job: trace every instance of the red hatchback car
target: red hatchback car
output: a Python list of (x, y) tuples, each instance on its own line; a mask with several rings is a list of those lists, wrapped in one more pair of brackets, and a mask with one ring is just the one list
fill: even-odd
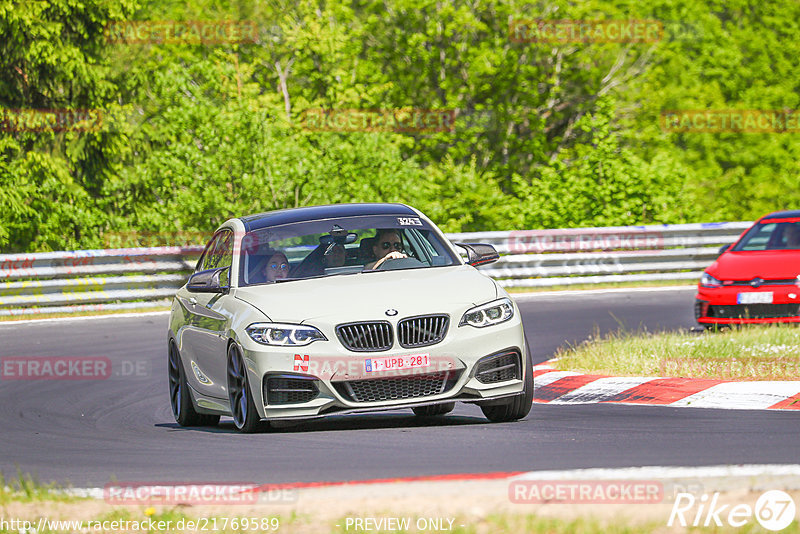
[(707, 327), (735, 324), (782, 322), (800, 322), (800, 211), (785, 211), (772, 213), (761, 218), (732, 245), (721, 248), (722, 255), (702, 274), (695, 305), (695, 315), (699, 323)]

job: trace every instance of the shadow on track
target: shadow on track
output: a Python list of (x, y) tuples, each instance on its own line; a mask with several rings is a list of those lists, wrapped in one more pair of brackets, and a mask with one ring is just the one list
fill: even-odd
[[(368, 415), (330, 416), (324, 419), (305, 421), (286, 421), (274, 423), (263, 433), (272, 434), (288, 434), (299, 433), (385, 429), (460, 426), (481, 424), (489, 425), (486, 419), (478, 416), (452, 415), (436, 417), (423, 417), (401, 414), (375, 415)], [(154, 427), (175, 431), (185, 431), (207, 433), (229, 433), (238, 434), (232, 421), (227, 418), (220, 421), (219, 425), (212, 427), (182, 427), (175, 423), (156, 423)]]

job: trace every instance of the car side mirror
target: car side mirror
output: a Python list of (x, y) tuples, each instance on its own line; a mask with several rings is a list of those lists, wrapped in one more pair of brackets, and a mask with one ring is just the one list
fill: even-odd
[(495, 248), (491, 245), (487, 244), (471, 243), (453, 243), (456, 245), (466, 250), (468, 255), (467, 263), (475, 267), (492, 263), (499, 259), (499, 255)]
[(732, 245), (733, 244), (725, 244), (727, 245), (723, 245), (719, 248), (718, 252), (720, 255), (727, 251)]
[(230, 289), (229, 285), (230, 267), (224, 267), (222, 268), (210, 269), (198, 272), (191, 275), (187, 283), (187, 290), (191, 292), (202, 293), (227, 293)]

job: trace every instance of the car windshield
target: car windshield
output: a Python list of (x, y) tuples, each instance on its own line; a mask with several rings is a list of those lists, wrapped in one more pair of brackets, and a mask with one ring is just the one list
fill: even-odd
[[(240, 263), (240, 285), (244, 286), (297, 280), (384, 270), (430, 268), (460, 264), (459, 260), (444, 243), (438, 232), (427, 222), (417, 217), (399, 216), (360, 216), (311, 221), (268, 227), (251, 232), (242, 237)], [(378, 260), (392, 251), (397, 258), (375, 266)]]
[(737, 251), (794, 250), (800, 250), (800, 220), (791, 219), (785, 220), (766, 219), (753, 226), (742, 238), (732, 250)]

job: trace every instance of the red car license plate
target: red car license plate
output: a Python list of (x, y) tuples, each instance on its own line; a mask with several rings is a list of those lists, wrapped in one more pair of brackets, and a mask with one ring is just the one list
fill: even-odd
[(773, 304), (773, 292), (744, 292), (742, 293), (738, 293), (737, 298), (737, 304)]

